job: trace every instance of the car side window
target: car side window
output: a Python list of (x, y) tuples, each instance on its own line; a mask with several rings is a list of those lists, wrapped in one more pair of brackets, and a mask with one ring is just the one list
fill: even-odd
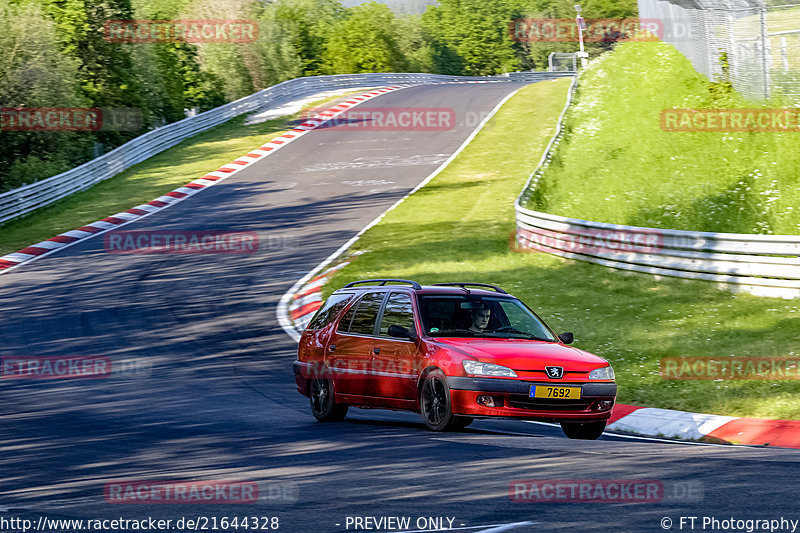
[(337, 332), (344, 333), (349, 332), (350, 325), (351, 323), (357, 307), (357, 304), (350, 307), (350, 308), (341, 320), (337, 328)]
[[(372, 292), (364, 295), (355, 306), (348, 311), (341, 323), (338, 331), (361, 335), (373, 335), (378, 313), (380, 309), (385, 293), (383, 292)], [(348, 322), (348, 315), (352, 315), (352, 320)], [(349, 331), (347, 328), (349, 323)]]
[(410, 294), (398, 292), (394, 292), (389, 295), (382, 317), (379, 332), (380, 336), (389, 337), (389, 326), (396, 325), (410, 331), (414, 329), (413, 309)]
[(343, 293), (341, 294), (334, 294), (330, 296), (310, 321), (306, 328), (311, 330), (323, 328), (331, 322), (347, 304), (353, 297), (353, 293)]

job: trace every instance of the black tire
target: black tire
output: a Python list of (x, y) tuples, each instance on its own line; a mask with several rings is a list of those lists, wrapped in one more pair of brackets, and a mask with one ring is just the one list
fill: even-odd
[(572, 439), (593, 440), (597, 439), (602, 435), (607, 423), (606, 421), (596, 421), (592, 422), (561, 422), (562, 431), (568, 438)]
[(470, 425), (475, 419), (471, 417), (459, 416), (457, 415), (454, 420), (451, 426), (452, 429), (457, 430), (463, 429)]
[(314, 417), (321, 422), (329, 422), (342, 421), (346, 416), (348, 409), (348, 405), (335, 403), (335, 397), (333, 387), (331, 380), (323, 376), (316, 376), (311, 380), (309, 394), (311, 411)]
[(427, 375), (424, 379), (420, 392), (419, 403), (423, 421), (428, 429), (434, 431), (445, 431), (452, 428), (456, 416), (452, 413), (449, 388), (445, 376), (441, 370), (435, 370)]

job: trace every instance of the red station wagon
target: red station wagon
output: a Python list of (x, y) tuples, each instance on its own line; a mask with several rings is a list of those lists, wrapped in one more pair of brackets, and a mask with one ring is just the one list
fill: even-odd
[(574, 340), (571, 332), (557, 335), (531, 310), (518, 299), (496, 286), (476, 283), (447, 283), (424, 286), (409, 280), (379, 279), (353, 282), (334, 292), (313, 317), (300, 339), (294, 373), (298, 391), (309, 398), (312, 412), (319, 421), (342, 421), (349, 406), (413, 411), (420, 413), (427, 428), (437, 431), (464, 428), (476, 418), (512, 418), (560, 423), (567, 438), (596, 439), (602, 434), (614, 404), (617, 388), (613, 369), (605, 359), (568, 345)]

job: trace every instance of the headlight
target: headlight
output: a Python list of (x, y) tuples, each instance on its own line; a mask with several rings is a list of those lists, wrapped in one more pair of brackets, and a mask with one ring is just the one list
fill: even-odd
[(615, 374), (613, 369), (610, 365), (605, 367), (599, 368), (594, 370), (589, 373), (589, 379), (596, 379), (601, 380), (615, 379)]
[(517, 374), (510, 368), (494, 364), (479, 362), (480, 361), (465, 360), (463, 363), (463, 367), (468, 374), (475, 375), (510, 377), (517, 377)]

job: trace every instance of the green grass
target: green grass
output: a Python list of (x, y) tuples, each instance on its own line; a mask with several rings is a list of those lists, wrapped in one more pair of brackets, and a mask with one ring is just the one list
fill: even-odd
[[(244, 125), (245, 117), (238, 117), (205, 132), (199, 134), (86, 190), (0, 226), (0, 256), (93, 222), (151, 200), (204, 175), (260, 146), (270, 139), (291, 129), (290, 122), (298, 118), (298, 113), (292, 116), (279, 118), (252, 125)], [(317, 100), (304, 108), (321, 105), (346, 98), (345, 94)], [(365, 91), (361, 90), (353, 93), (359, 94)]]
[(566, 120), (567, 132), (541, 182), (540, 188), (529, 207), (550, 213), (589, 220), (670, 229), (747, 233), (800, 234), (800, 131), (788, 133), (754, 132), (746, 133), (692, 132), (667, 132), (660, 128), (660, 112), (666, 108), (755, 107), (737, 97), (712, 92), (706, 79), (695, 71), (683, 55), (666, 43), (630, 42), (618, 46), (614, 52), (600, 57), (583, 73), (577, 99)]
[[(767, 27), (767, 33), (771, 33), (795, 30), (800, 30), (800, 7), (778, 8), (770, 7), (766, 17)], [(758, 36), (760, 29), (760, 14), (755, 14), (736, 19), (734, 23), (735, 35)]]
[(575, 331), (576, 346), (610, 359), (618, 374), (619, 402), (710, 413), (771, 418), (800, 418), (800, 383), (665, 381), (658, 376), (660, 358), (667, 356), (692, 355), (800, 355), (800, 312), (794, 302), (727, 293), (710, 283), (631, 274), (539, 253), (513, 253), (507, 240), (514, 227), (513, 202), (554, 131), (556, 119), (563, 106), (569, 80), (560, 80), (529, 85), (508, 101), (460, 156), (433, 180), (392, 211), (356, 243), (351, 252), (362, 251), (323, 288), (326, 296), (349, 281), (375, 277), (401, 277), (428, 283), (451, 281), (495, 282), (524, 300), (557, 331)]
[[(796, 79), (798, 66), (797, 60), (799, 48), (798, 43), (798, 33), (781, 36), (769, 36), (771, 55), (771, 65), (773, 69), (772, 76), (775, 83), (774, 77), (782, 75), (783, 59), (781, 48), (781, 37), (785, 38), (787, 57), (789, 68), (793, 70)], [(766, 18), (767, 34), (773, 33), (800, 30), (800, 7), (789, 7), (787, 8), (769, 8)], [(735, 19), (733, 32), (737, 40), (748, 40), (752, 43), (756, 43), (760, 40), (761, 20), (759, 13)], [(800, 87), (795, 78), (794, 83), (795, 90)], [(725, 38), (720, 35), (718, 37)]]

